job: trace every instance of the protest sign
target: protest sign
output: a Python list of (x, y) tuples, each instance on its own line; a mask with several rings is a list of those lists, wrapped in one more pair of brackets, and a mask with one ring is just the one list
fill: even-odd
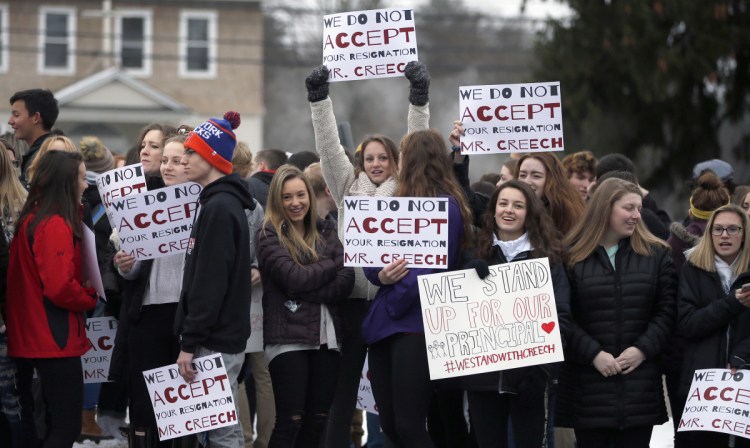
[(114, 227), (118, 232), (122, 250), (140, 260), (156, 258), (185, 252), (188, 246), (189, 238), (198, 208), (198, 199), (201, 189), (200, 184), (188, 182), (122, 198), (113, 199), (111, 205)]
[(345, 213), (344, 234), (345, 266), (377, 267), (384, 266), (398, 259), (407, 259), (409, 267), (447, 268), (448, 259), (448, 198), (380, 197), (345, 196), (344, 201)]
[(682, 416), (677, 431), (709, 431), (750, 438), (750, 371), (739, 370), (733, 375), (729, 369), (704, 369), (693, 372), (693, 379)]
[(332, 14), (324, 16), (323, 62), (329, 70), (329, 78), (331, 82), (381, 78), (402, 76), (408, 62), (418, 60), (416, 35), (413, 9), (382, 9)]
[(473, 269), (419, 276), (418, 280), (430, 374), (432, 380), (563, 361), (563, 350), (548, 259), (542, 258), (491, 266), (489, 275), (482, 281)]
[(359, 384), (356, 408), (373, 414), (378, 414), (378, 409), (373, 395), (370, 381), (369, 360), (369, 356), (367, 356), (364, 363)]
[(81, 258), (81, 275), (83, 283), (89, 282), (100, 297), (106, 302), (106, 298), (105, 294), (97, 257), (95, 236), (93, 232), (87, 225), (82, 225)]
[(87, 338), (89, 339), (91, 347), (81, 358), (83, 369), (84, 383), (95, 383), (108, 382), (108, 377), (117, 328), (118, 322), (114, 317), (96, 317), (87, 319), (85, 325)]
[(132, 194), (142, 193), (147, 191), (147, 187), (143, 168), (141, 164), (135, 164), (108, 171), (100, 175), (96, 179), (96, 183), (102, 203), (107, 211), (107, 216), (109, 220), (111, 227), (115, 227), (111, 211), (112, 201)]
[(461, 137), (461, 154), (482, 154), (524, 152), (564, 151), (560, 83), (556, 82), (541, 83), (471, 86), (459, 87), (460, 101), (460, 110), (459, 115), (463, 125), (465, 134)]
[(174, 364), (143, 372), (144, 377), (155, 414), (160, 441), (238, 424), (238, 417), (233, 399), (230, 382), (221, 354), (217, 353), (207, 356), (193, 359), (193, 368), (197, 373), (193, 382), (187, 383), (179, 374), (177, 364)]

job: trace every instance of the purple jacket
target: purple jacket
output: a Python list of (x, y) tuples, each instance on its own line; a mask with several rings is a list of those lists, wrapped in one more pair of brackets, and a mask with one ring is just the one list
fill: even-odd
[[(366, 343), (371, 344), (377, 342), (397, 333), (424, 333), (417, 276), (446, 271), (444, 269), (410, 268), (408, 274), (400, 281), (391, 285), (383, 285), (378, 278), (378, 274), (382, 268), (365, 268), (364, 272), (369, 281), (380, 288), (374, 299), (362, 324), (362, 333)], [(463, 232), (463, 219), (457, 202), (453, 197), (449, 197), (448, 244), (448, 271), (461, 268), (461, 236)]]

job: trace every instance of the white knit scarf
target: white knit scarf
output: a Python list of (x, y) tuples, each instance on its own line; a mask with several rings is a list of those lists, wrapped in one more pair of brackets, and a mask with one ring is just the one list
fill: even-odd
[(510, 262), (521, 253), (533, 250), (527, 235), (529, 234), (525, 233), (522, 236), (515, 240), (509, 241), (500, 241), (494, 233), (493, 236), (493, 245), (497, 245), (503, 253), (507, 261)]

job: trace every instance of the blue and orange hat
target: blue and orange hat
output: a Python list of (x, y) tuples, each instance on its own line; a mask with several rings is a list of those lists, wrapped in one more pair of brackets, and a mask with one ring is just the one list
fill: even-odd
[(210, 164), (215, 167), (224, 174), (231, 174), (232, 170), (232, 159), (236, 144), (236, 136), (233, 130), (237, 128), (241, 122), (240, 115), (238, 112), (230, 111), (224, 114), (223, 119), (212, 118), (196, 127), (189, 135), (184, 144), (184, 148), (193, 150), (198, 153)]

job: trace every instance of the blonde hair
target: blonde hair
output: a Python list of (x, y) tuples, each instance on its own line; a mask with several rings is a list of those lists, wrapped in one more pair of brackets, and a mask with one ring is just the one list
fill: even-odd
[(253, 159), (253, 155), (248, 145), (244, 142), (241, 141), (237, 143), (232, 159), (233, 173), (237, 173), (243, 178), (249, 177), (253, 170), (254, 166)]
[[(315, 198), (310, 182), (299, 169), (291, 165), (285, 164), (278, 168), (272, 179), (269, 189), (267, 205), (263, 222), (263, 227), (272, 226), (277, 234), (282, 246), (288, 251), (295, 262), (302, 265), (317, 261), (319, 257), (316, 249), (321, 240), (320, 236), (317, 230), (316, 219), (317, 221)], [(304, 235), (299, 234), (288, 219), (283, 204), (283, 187), (286, 182), (295, 179), (301, 179), (305, 185), (309, 200), (309, 209), (303, 220), (305, 230)]]
[(27, 182), (31, 183), (32, 178), (38, 167), (40, 161), (43, 155), (50, 150), (50, 146), (54, 143), (59, 141), (63, 143), (64, 149), (61, 151), (76, 153), (80, 153), (78, 147), (74, 144), (72, 140), (65, 136), (59, 135), (51, 135), (43, 143), (29, 166), (27, 172)]
[(27, 192), (18, 178), (7, 150), (4, 144), (0, 141), (0, 216), (3, 222), (3, 225), (9, 233), (13, 233), (13, 227), (24, 204), (27, 196)]
[[(569, 247), (568, 259), (567, 264), (571, 267), (590, 256), (598, 247), (606, 235), (614, 203), (627, 194), (633, 193), (642, 198), (642, 194), (638, 185), (616, 178), (610, 178), (601, 183), (597, 188), (590, 200), (583, 216), (571, 230), (565, 238), (564, 245)], [(655, 247), (669, 248), (667, 244), (652, 234), (646, 227), (642, 220), (638, 220), (630, 240), (630, 245), (637, 254), (644, 256), (651, 256)]]
[(322, 173), (322, 168), (320, 162), (316, 162), (309, 165), (305, 168), (303, 172), (304, 174), (310, 182), (315, 195), (323, 194), (327, 185), (324, 177)]
[(742, 224), (742, 243), (741, 248), (735, 263), (734, 274), (738, 275), (747, 271), (750, 266), (750, 250), (746, 250), (745, 245), (750, 239), (750, 219), (742, 208), (735, 205), (726, 205), (715, 210), (709, 219), (703, 236), (693, 250), (688, 253), (685, 259), (698, 268), (708, 272), (716, 272), (716, 266), (715, 259), (716, 253), (711, 235), (712, 229), (717, 216), (722, 213), (734, 213), (740, 217)]

